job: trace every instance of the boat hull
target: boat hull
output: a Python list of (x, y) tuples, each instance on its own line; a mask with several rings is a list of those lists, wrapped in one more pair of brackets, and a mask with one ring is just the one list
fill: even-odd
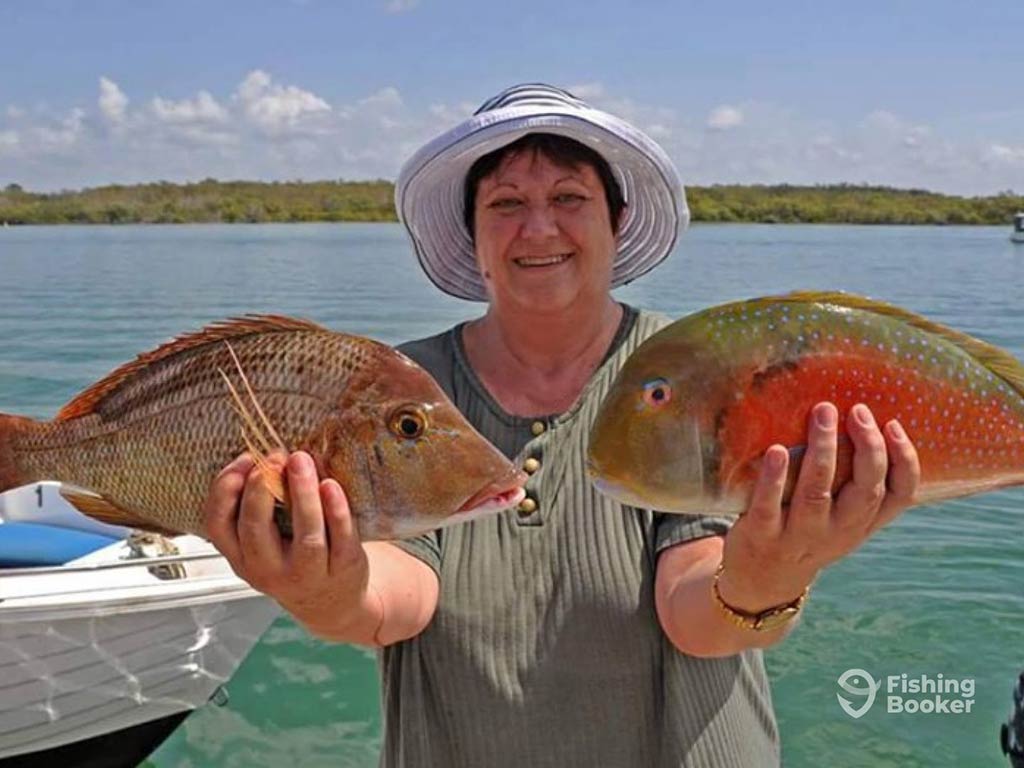
[(164, 717), (201, 706), (225, 683), (280, 611), (270, 600), (256, 596), (227, 602), (59, 621), (4, 621), (0, 626), (0, 757), (40, 751)]
[(189, 715), (191, 711), (183, 711), (170, 716), (52, 748), (0, 759), (0, 768), (53, 768), (58, 765), (67, 768), (137, 768), (172, 734)]
[[(239, 580), (210, 544), (194, 536), (174, 537), (175, 556), (140, 557), (126, 541), (119, 541), (61, 566), (0, 569), (0, 760), (45, 751), (158, 720), (203, 706), (228, 679), (280, 612), (278, 605)], [(51, 483), (0, 496), (0, 525), (31, 517), (44, 523), (98, 525), (72, 519), (74, 513), (49, 500), (57, 494)]]

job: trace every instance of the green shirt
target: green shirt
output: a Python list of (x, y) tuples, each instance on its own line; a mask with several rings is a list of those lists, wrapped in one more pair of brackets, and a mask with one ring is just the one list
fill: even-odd
[(385, 731), (381, 765), (387, 768), (532, 768), (584, 766), (693, 766), (750, 768), (780, 764), (778, 734), (761, 652), (751, 651), (720, 659), (701, 659), (678, 652), (660, 629), (654, 602), (655, 567), (659, 551), (674, 544), (727, 531), (729, 520), (704, 516), (667, 515), (625, 506), (601, 495), (589, 483), (585, 470), (586, 438), (598, 407), (618, 369), (640, 342), (665, 324), (668, 319), (628, 308), (608, 355), (570, 411), (528, 419), (505, 414), (470, 368), (459, 328), (400, 347), (428, 370), (474, 427), (520, 465), (531, 456), (541, 463), (525, 488), (538, 507), (528, 515), (514, 509), (399, 544), (438, 572), (441, 593), (434, 619), (419, 636), (384, 649), (381, 657)]

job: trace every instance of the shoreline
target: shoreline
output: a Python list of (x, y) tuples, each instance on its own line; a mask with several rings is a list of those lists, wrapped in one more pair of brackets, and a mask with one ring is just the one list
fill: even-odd
[[(205, 180), (197, 183), (174, 184), (162, 182), (134, 185), (115, 185), (51, 193), (36, 193), (11, 183), (0, 189), (0, 228), (29, 225), (76, 225), (396, 222), (393, 184), (387, 180), (365, 181), (262, 182)], [(693, 223), (889, 225), (909, 226), (926, 225), (1011, 226), (1015, 212), (1024, 211), (1024, 196), (1008, 192), (982, 197), (963, 197), (920, 190), (849, 184), (798, 186), (784, 184), (688, 186), (685, 191)]]
[[(207, 226), (229, 226), (236, 227), (278, 225), (300, 226), (323, 225), (399, 224), (397, 218), (390, 220), (367, 219), (363, 220), (314, 220), (212, 221), (160, 222), (156, 221), (84, 222), (36, 222), (16, 223), (0, 220), (0, 229), (22, 229), (52, 227), (70, 228), (131, 227), (168, 227), (179, 228)], [(982, 222), (978, 223), (885, 222), (831, 221), (771, 221), (743, 220), (725, 221), (692, 219), (687, 227), (702, 226), (761, 226), (768, 227), (791, 226), (812, 227), (821, 226), (879, 228), (884, 227), (920, 228), (987, 228), (1010, 229), (1011, 225), (1002, 222), (994, 224)]]

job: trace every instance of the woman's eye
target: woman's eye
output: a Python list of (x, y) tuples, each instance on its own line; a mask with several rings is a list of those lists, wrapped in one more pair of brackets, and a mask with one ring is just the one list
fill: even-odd
[(519, 200), (512, 198), (501, 198), (490, 203), (489, 207), (493, 209), (502, 210), (512, 210), (520, 204)]
[(578, 203), (586, 199), (584, 196), (574, 193), (563, 193), (555, 196), (555, 202), (562, 204)]
[(672, 397), (672, 389), (670, 383), (664, 379), (659, 378), (650, 381), (644, 384), (643, 389), (643, 400), (648, 406), (655, 407), (659, 407), (669, 402)]

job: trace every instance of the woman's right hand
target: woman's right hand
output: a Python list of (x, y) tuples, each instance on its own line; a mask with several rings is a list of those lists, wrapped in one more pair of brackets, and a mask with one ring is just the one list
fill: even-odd
[[(369, 590), (369, 562), (341, 485), (331, 479), (319, 481), (313, 459), (304, 451), (288, 455), (285, 468), (294, 538), (284, 540), (273, 521), (275, 501), (247, 453), (228, 465), (213, 481), (204, 505), (207, 534), (214, 545), (226, 558), (237, 575), (259, 591), (269, 595), (313, 633), (341, 638), (348, 635), (373, 637), (383, 618), (380, 603)], [(280, 454), (270, 460), (282, 461)]]

